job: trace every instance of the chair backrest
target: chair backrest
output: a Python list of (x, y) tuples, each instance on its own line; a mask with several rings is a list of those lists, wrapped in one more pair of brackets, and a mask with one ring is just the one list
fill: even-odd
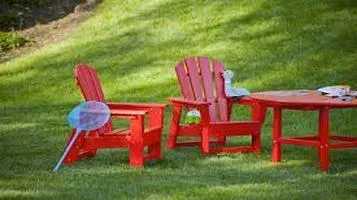
[[(95, 70), (91, 66), (84, 64), (81, 64), (77, 65), (74, 71), (75, 79), (76, 79), (77, 85), (80, 89), (85, 100), (88, 101), (97, 101), (105, 103), (105, 99), (99, 79)], [(98, 129), (98, 134), (103, 134), (108, 132), (112, 130), (111, 121), (110, 119), (102, 128)]]
[(210, 120), (213, 121), (228, 121), (227, 102), (226, 96), (224, 90), (224, 78), (223, 80), (224, 65), (217, 60), (210, 61), (207, 57), (200, 56), (198, 57), (193, 57), (187, 58), (177, 64), (175, 68), (176, 72), (180, 85), (182, 93), (185, 99), (210, 102), (212, 104), (209, 106)]

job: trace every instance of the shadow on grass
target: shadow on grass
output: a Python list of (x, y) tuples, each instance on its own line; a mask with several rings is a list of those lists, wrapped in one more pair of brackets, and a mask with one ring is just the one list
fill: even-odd
[[(107, 199), (116, 196), (123, 198), (179, 198), (192, 199), (196, 197), (214, 199), (258, 198), (263, 196), (267, 198), (279, 197), (281, 199), (290, 199), (293, 194), (295, 198), (305, 198), (324, 199), (325, 190), (333, 191), (330, 197), (353, 199), (355, 192), (354, 187), (356, 182), (355, 169), (351, 167), (341, 176), (316, 173), (315, 167), (306, 167), (303, 160), (291, 161), (280, 166), (274, 166), (266, 161), (261, 160), (250, 155), (226, 156), (217, 156), (204, 159), (198, 157), (197, 153), (189, 152), (185, 150), (179, 150), (172, 153), (156, 167), (143, 170), (129, 169), (121, 164), (97, 162), (93, 160), (63, 169), (57, 175), (50, 172), (35, 172), (30, 175), (18, 175), (14, 177), (5, 178), (7, 190), (16, 190), (24, 193), (14, 197), (39, 199), (48, 198), (79, 198), (84, 195), (92, 199), (102, 198)], [(336, 189), (336, 185), (342, 184), (347, 187)], [(38, 196), (26, 195), (26, 192), (38, 194)]]
[[(237, 83), (254, 91), (299, 88), (315, 88), (325, 85), (348, 84), (356, 88), (356, 50), (352, 47), (356, 42), (356, 26), (354, 1), (292, 1), (288, 3), (282, 0), (264, 1), (247, 6), (251, 1), (236, 2), (232, 1), (198, 1), (194, 3), (180, 0), (166, 2), (137, 12), (134, 16), (127, 17), (109, 24), (112, 28), (99, 31), (87, 24), (83, 26), (72, 40), (53, 49), (47, 48), (1, 67), (0, 74), (1, 117), (0, 174), (1, 197), (21, 199), (76, 198), (86, 197), (90, 199), (135, 198), (145, 198), (160, 199), (167, 198), (187, 199), (201, 197), (205, 199), (271, 198), (291, 199), (292, 195), (298, 199), (307, 198), (324, 199), (328, 190), (329, 198), (352, 199), (356, 196), (356, 153), (351, 151), (337, 151), (332, 153), (332, 174), (320, 174), (317, 169), (316, 151), (312, 149), (285, 147), (281, 166), (274, 166), (270, 163), (271, 139), (271, 118), (267, 119), (263, 136), (263, 152), (258, 158), (249, 154), (201, 158), (197, 148), (185, 148), (168, 152), (164, 147), (164, 160), (150, 163), (145, 170), (128, 169), (128, 151), (102, 151), (94, 159), (82, 161), (73, 166), (66, 167), (60, 174), (53, 174), (51, 170), (64, 146), (68, 129), (65, 119), (66, 113), (82, 98), (75, 86), (72, 72), (75, 64), (88, 63), (94, 66), (99, 73), (106, 96), (110, 101), (131, 102), (165, 102), (167, 97), (180, 95), (173, 68), (176, 62), (186, 56), (203, 55), (219, 59), (235, 72)], [(309, 113), (284, 113), (284, 125), (287, 135), (300, 134), (316, 130), (316, 115)], [(332, 126), (339, 132), (353, 132), (356, 109), (333, 112)], [(166, 113), (165, 139), (169, 115), (169, 109)], [(236, 111), (235, 116), (243, 113), (244, 117), (249, 113)], [(102, 13), (107, 4), (103, 2)]]

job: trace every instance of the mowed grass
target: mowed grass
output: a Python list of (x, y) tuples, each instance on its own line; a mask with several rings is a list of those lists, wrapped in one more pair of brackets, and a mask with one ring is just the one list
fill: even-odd
[[(52, 169), (64, 148), (69, 130), (66, 120), (67, 113), (82, 99), (73, 79), (73, 67), (79, 63), (88, 63), (94, 66), (99, 73), (108, 101), (134, 102), (166, 102), (167, 97), (181, 95), (173, 68), (177, 61), (187, 56), (204, 55), (221, 60), (227, 67), (235, 72), (235, 86), (244, 87), (252, 91), (288, 89), (315, 89), (325, 85), (348, 84), (357, 90), (357, 3), (353, 0), (249, 0), (193, 1), (177, 0), (129, 1), (105, 0), (95, 11), (89, 20), (74, 30), (69, 38), (58, 44), (54, 44), (7, 63), (0, 64), (0, 199), (357, 199), (357, 150), (337, 150), (332, 152), (330, 173), (319, 173), (316, 149), (285, 146), (282, 163), (276, 166), (271, 163), (271, 110), (263, 129), (263, 150), (260, 155), (248, 154), (225, 154), (206, 157), (201, 157), (198, 148), (183, 148), (171, 151), (166, 151), (167, 128), (170, 117), (170, 108), (166, 110), (163, 142), (164, 158), (160, 161), (148, 162), (144, 170), (128, 168), (128, 150), (102, 150), (94, 159), (80, 161), (74, 165), (63, 167), (59, 173), (53, 173)], [(317, 113), (284, 111), (284, 135), (298, 135), (317, 132)], [(349, 135), (357, 134), (357, 111), (352, 109), (332, 111), (332, 131)], [(240, 107), (234, 109), (234, 118), (248, 118), (250, 110)], [(228, 142), (241, 143), (247, 141), (238, 139)], [(117, 126), (124, 126), (125, 122), (118, 122)]]

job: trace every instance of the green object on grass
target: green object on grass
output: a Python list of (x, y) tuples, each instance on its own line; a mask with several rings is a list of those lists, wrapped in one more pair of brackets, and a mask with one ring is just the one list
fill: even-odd
[(185, 119), (185, 123), (192, 124), (198, 124), (200, 122), (201, 118), (200, 113), (197, 109), (192, 109), (194, 110), (190, 110), (187, 114)]

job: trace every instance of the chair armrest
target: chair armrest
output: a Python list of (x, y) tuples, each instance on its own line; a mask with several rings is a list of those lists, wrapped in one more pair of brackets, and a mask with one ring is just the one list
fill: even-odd
[(251, 105), (255, 102), (248, 96), (245, 96), (240, 98), (234, 97), (227, 97), (227, 101), (233, 104)]
[(189, 100), (181, 98), (169, 98), (169, 101), (173, 104), (178, 104), (188, 107), (192, 107), (199, 108), (203, 106), (207, 106), (211, 104), (210, 102), (206, 102), (198, 101)]
[(110, 109), (115, 109), (138, 110), (144, 110), (152, 108), (160, 108), (162, 109), (166, 107), (167, 106), (166, 104), (142, 103), (123, 103), (110, 102), (106, 103)]
[(238, 104), (248, 106), (250, 106), (252, 111), (252, 116), (251, 114), (252, 120), (258, 121), (262, 124), (264, 124), (266, 116), (267, 109), (268, 108), (248, 96), (244, 96), (246, 97), (238, 98), (240, 99), (229, 97), (227, 97), (228, 102), (232, 105), (234, 104)]
[(134, 110), (118, 109), (111, 109), (111, 115), (112, 117), (121, 118), (131, 118), (135, 116), (142, 116), (149, 112), (146, 110)]

